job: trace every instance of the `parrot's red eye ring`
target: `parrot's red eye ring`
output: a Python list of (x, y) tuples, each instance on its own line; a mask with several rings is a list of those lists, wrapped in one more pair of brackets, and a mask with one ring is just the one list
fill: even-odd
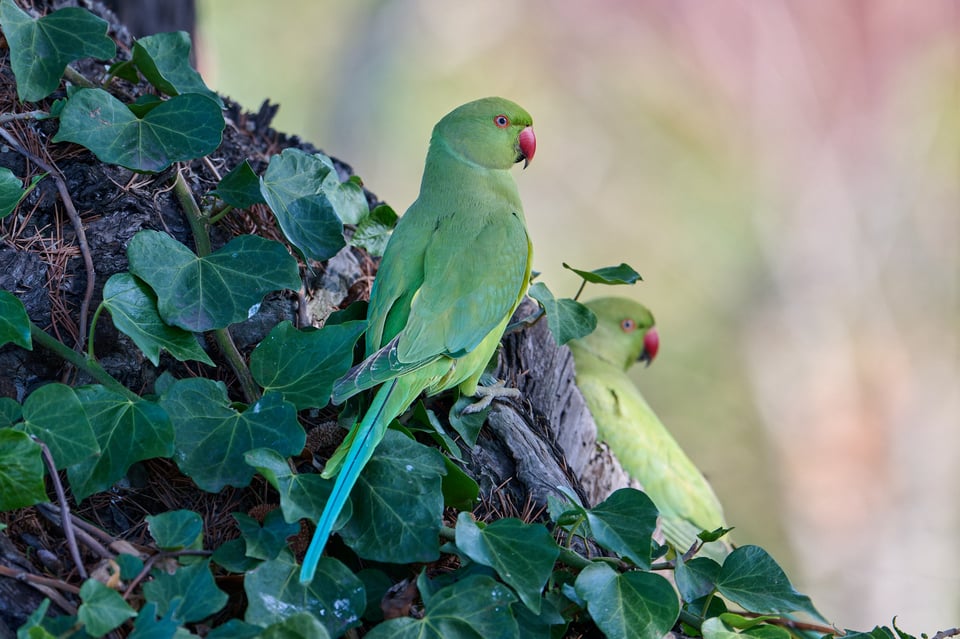
[(621, 329), (626, 333), (630, 333), (636, 329), (636, 323), (631, 318), (626, 318), (621, 321)]
[(499, 128), (507, 128), (510, 124), (510, 120), (505, 114), (501, 114), (494, 117), (494, 121), (495, 125)]

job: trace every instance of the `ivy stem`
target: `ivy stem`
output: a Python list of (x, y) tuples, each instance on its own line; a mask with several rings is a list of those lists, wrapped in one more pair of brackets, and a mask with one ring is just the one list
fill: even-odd
[(97, 85), (93, 82), (68, 65), (67, 65), (63, 74), (66, 79), (75, 85), (86, 88), (96, 88)]
[(94, 345), (94, 336), (96, 324), (103, 307), (102, 302), (96, 309), (90, 322), (89, 333), (87, 340), (87, 357), (89, 361), (94, 362), (96, 361)]
[(48, 446), (41, 440), (35, 439), (41, 449), (44, 461), (48, 468), (48, 473), (53, 483), (60, 507), (60, 525), (64, 533), (70, 553), (80, 577), (86, 579), (88, 575), (81, 559), (70, 517), (70, 512), (64, 488), (60, 480), (54, 460)]
[[(211, 253), (211, 245), (208, 230), (208, 223), (198, 206), (189, 187), (184, 179), (182, 171), (178, 171), (174, 186), (174, 193), (184, 213), (191, 228), (198, 256), (205, 257)], [(237, 377), (245, 399), (249, 404), (255, 402), (260, 396), (259, 388), (252, 376), (241, 353), (236, 346), (227, 328), (214, 330), (215, 337), (220, 350)]]
[(113, 377), (95, 361), (71, 349), (51, 336), (31, 322), (30, 327), (32, 340), (85, 372), (108, 389), (123, 395), (133, 401), (138, 401), (140, 398)]

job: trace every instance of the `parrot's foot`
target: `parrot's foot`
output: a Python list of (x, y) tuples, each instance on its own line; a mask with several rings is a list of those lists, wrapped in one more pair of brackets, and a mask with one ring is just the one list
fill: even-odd
[(518, 389), (505, 387), (505, 381), (499, 380), (493, 384), (488, 386), (478, 386), (475, 392), (475, 396), (480, 398), (476, 402), (465, 407), (462, 411), (463, 414), (472, 414), (477, 413), (490, 406), (494, 399), (507, 398), (518, 398), (522, 395)]

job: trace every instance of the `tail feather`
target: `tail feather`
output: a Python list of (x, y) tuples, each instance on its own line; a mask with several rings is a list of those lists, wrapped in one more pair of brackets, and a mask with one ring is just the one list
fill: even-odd
[(352, 368), (342, 377), (334, 383), (331, 399), (334, 404), (341, 404), (347, 399), (358, 393), (393, 379), (399, 376), (419, 369), (432, 362), (436, 358), (430, 358), (413, 362), (400, 362), (397, 352), (399, 337), (395, 337), (393, 340)]
[(394, 416), (385, 414), (385, 407), (398, 382), (394, 379), (380, 388), (376, 394), (370, 407), (364, 416), (352, 445), (337, 476), (334, 486), (322, 513), (317, 522), (317, 526), (301, 567), (300, 582), (306, 585), (313, 580), (317, 565), (337, 519), (345, 504), (361, 472), (371, 457), (374, 449), (383, 438), (386, 428)]

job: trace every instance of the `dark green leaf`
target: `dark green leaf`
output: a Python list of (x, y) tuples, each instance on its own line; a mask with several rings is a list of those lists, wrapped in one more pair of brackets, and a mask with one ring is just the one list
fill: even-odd
[(158, 404), (144, 400), (134, 401), (100, 386), (80, 387), (76, 392), (94, 432), (101, 451), (100, 455), (87, 458), (67, 468), (71, 487), (77, 499), (83, 499), (94, 493), (105, 490), (122, 478), (132, 464), (139, 461), (156, 457), (167, 457), (173, 454), (173, 427), (165, 411)]
[(511, 613), (510, 604), (517, 600), (506, 586), (485, 575), (473, 575), (445, 587), (425, 598), (426, 610), (422, 619), (403, 617), (389, 620), (375, 627), (366, 635), (366, 639), (514, 639), (520, 637), (518, 625)]
[(161, 618), (157, 617), (157, 604), (153, 602), (146, 602), (140, 611), (134, 623), (134, 629), (127, 639), (171, 639), (178, 637), (179, 625), (173, 618), (171, 612)]
[(442, 489), (445, 506), (467, 511), (471, 511), (477, 503), (479, 492), (479, 484), (459, 467), (453, 460), (444, 456), (446, 472), (442, 480)]
[(365, 249), (370, 254), (374, 256), (382, 256), (384, 249), (398, 218), (394, 210), (387, 205), (381, 204), (360, 221), (350, 241), (352, 245)]
[(136, 611), (129, 605), (117, 591), (94, 579), (87, 579), (80, 588), (80, 597), (83, 602), (78, 609), (78, 620), (84, 624), (87, 633), (93, 636), (101, 636), (115, 629), (128, 619), (137, 615)]
[(267, 561), (248, 573), (244, 580), (244, 588), (249, 602), (244, 621), (264, 626), (279, 622), (292, 615), (303, 612), (311, 614), (322, 622), (330, 636), (339, 637), (349, 628), (359, 625), (361, 615), (367, 603), (362, 582), (345, 566), (337, 560), (325, 556), (320, 559), (314, 579), (308, 586), (301, 585), (298, 577), (300, 568), (288, 551), (283, 551), (276, 560)]
[(333, 383), (348, 371), (352, 363), (354, 346), (366, 326), (366, 321), (356, 321), (326, 326), (318, 330), (311, 328), (299, 330), (288, 321), (284, 321), (273, 328), (269, 334), (253, 351), (250, 358), (250, 370), (254, 378), (266, 391), (271, 390), (281, 392), (286, 400), (294, 404), (300, 410), (311, 407), (325, 407), (329, 402)]
[(475, 403), (474, 398), (467, 396), (461, 396), (451, 408), (448, 415), (449, 423), (469, 447), (473, 447), (486, 420), (489, 413), (489, 407), (478, 412), (470, 413), (464, 413), (465, 408)]
[[(259, 626), (247, 623), (235, 618), (233, 618), (212, 630), (206, 635), (206, 639), (258, 639), (264, 629)], [(326, 635), (319, 635), (320, 639), (325, 639)]]
[(762, 623), (751, 627), (740, 634), (757, 639), (791, 639), (794, 635), (784, 627), (772, 624)]
[(244, 209), (259, 203), (266, 203), (260, 191), (259, 178), (245, 159), (244, 161), (228, 173), (221, 179), (216, 188), (212, 193), (231, 206), (240, 209)]
[(48, 446), (58, 469), (76, 464), (101, 451), (96, 438), (78, 397), (71, 387), (57, 383), (50, 383), (38, 388), (26, 398), (23, 408), (23, 417), (22, 430), (40, 440)]
[(151, 534), (158, 548), (168, 551), (176, 551), (186, 549), (198, 549), (202, 548), (203, 521), (198, 513), (188, 510), (176, 510), (145, 517)]
[(136, 556), (124, 553), (120, 553), (114, 558), (119, 568), (121, 579), (129, 581), (135, 578), (142, 570), (144, 566), (143, 560)]
[(117, 329), (130, 337), (154, 366), (158, 366), (161, 348), (166, 350), (179, 361), (196, 360), (212, 366), (213, 362), (199, 344), (195, 335), (190, 332), (163, 322), (158, 312), (156, 296), (147, 285), (129, 273), (122, 272), (113, 275), (107, 280), (103, 290), (103, 304), (109, 312)]
[(0, 397), (0, 428), (11, 426), (16, 422), (20, 420), (22, 415), (22, 408), (20, 404), (13, 399), (8, 397)]
[(250, 235), (239, 236), (211, 255), (201, 258), (167, 234), (143, 229), (130, 240), (127, 249), (131, 272), (149, 284), (157, 294), (159, 315), (168, 323), (196, 332), (220, 328), (250, 318), (259, 308), (265, 293), (286, 288), (296, 290), (301, 284), (296, 261), (280, 243)]
[(246, 544), (244, 540), (239, 538), (227, 541), (221, 544), (214, 552), (211, 559), (217, 564), (226, 570), (238, 574), (243, 574), (259, 565), (261, 561), (246, 555)]
[(40, 446), (25, 433), (7, 428), (0, 428), (0, 511), (8, 511), (48, 501), (44, 486), (44, 470)]
[(108, 23), (84, 9), (73, 7), (63, 8), (35, 21), (11, 0), (3, 0), (0, 4), (0, 26), (9, 45), (12, 69), (16, 78), (18, 95), (23, 102), (34, 102), (42, 99), (57, 89), (66, 66), (74, 60), (89, 57), (106, 60), (116, 55), (116, 44), (106, 35)]
[(695, 557), (685, 562), (678, 554), (675, 572), (675, 582), (683, 600), (689, 602), (705, 596), (714, 590), (720, 566), (717, 562), (707, 557)]
[(330, 636), (325, 627), (311, 614), (303, 612), (294, 614), (263, 629), (262, 634), (258, 635), (262, 639), (329, 639)]
[(253, 476), (253, 469), (244, 462), (244, 454), (254, 448), (269, 447), (289, 456), (302, 451), (305, 441), (305, 433), (297, 420), (294, 405), (284, 401), (279, 393), (269, 392), (242, 413), (232, 408), (223, 383), (203, 378), (179, 380), (161, 400), (161, 405), (168, 413), (175, 428), (176, 463), (201, 489), (216, 493), (227, 485), (245, 487)]
[(497, 520), (481, 529), (469, 513), (459, 513), (456, 529), (456, 542), (458, 549), (475, 562), (491, 567), (519, 595), (522, 602), (534, 613), (539, 613), (543, 588), (553, 572), (553, 565), (561, 552), (549, 531), (541, 524), (526, 524), (517, 519), (509, 518)]
[(164, 615), (172, 613), (172, 617), (182, 623), (186, 623), (199, 621), (217, 612), (226, 605), (228, 598), (227, 594), (218, 588), (211, 572), (209, 559), (184, 566), (179, 566), (173, 575), (158, 569), (152, 571), (152, 580), (142, 584), (143, 595), (149, 600), (157, 603), (160, 613)]
[(0, 290), (0, 347), (9, 342), (27, 350), (32, 350), (32, 345), (30, 321), (23, 304), (18, 298), (8, 291)]
[(159, 96), (152, 94), (140, 95), (133, 103), (126, 105), (137, 118), (143, 118), (151, 111), (158, 106), (165, 102)]
[(747, 611), (764, 614), (785, 614), (797, 611), (803, 611), (820, 620), (825, 621), (821, 614), (817, 611), (808, 597), (796, 591), (782, 569), (764, 549), (753, 545), (745, 545), (737, 548), (726, 557), (717, 578), (717, 590), (725, 597), (741, 606)]
[(549, 593), (541, 600), (541, 610), (539, 614), (534, 614), (530, 609), (523, 605), (513, 604), (511, 608), (520, 628), (523, 628), (523, 639), (552, 639), (563, 636), (568, 623), (561, 612), (560, 602), (562, 600), (566, 608), (566, 602), (562, 596), (557, 593), (553, 593), (554, 597)]
[(171, 98), (139, 118), (124, 104), (102, 89), (78, 89), (67, 101), (60, 114), (60, 127), (53, 142), (73, 142), (88, 148), (103, 162), (120, 165), (138, 172), (157, 172), (165, 169), (175, 162), (192, 160), (209, 154), (220, 145), (224, 122), (220, 107), (213, 100), (198, 94), (186, 94)]
[(258, 559), (275, 559), (281, 550), (286, 547), (286, 539), (298, 533), (300, 528), (298, 523), (285, 523), (281, 509), (277, 509), (267, 513), (262, 526), (253, 518), (243, 513), (231, 513), (237, 522), (241, 535), (246, 543), (246, 556)]
[(566, 263), (563, 263), (563, 267), (576, 273), (588, 282), (609, 285), (614, 285), (633, 284), (642, 279), (639, 274), (633, 268), (623, 262), (618, 266), (614, 266), (604, 267), (590, 271), (582, 270), (571, 267)]
[(439, 555), (437, 542), (443, 509), (441, 478), (445, 470), (442, 456), (436, 449), (425, 446), (394, 430), (387, 430), (385, 436), (361, 474), (350, 498), (353, 505), (353, 516), (339, 532), (347, 545), (363, 558), (393, 563), (406, 563), (435, 560)]
[(110, 75), (127, 81), (132, 84), (136, 84), (140, 81), (136, 66), (132, 60), (125, 60), (109, 65), (108, 69)]
[(587, 608), (596, 624), (609, 639), (660, 639), (673, 627), (680, 613), (680, 606), (673, 588), (668, 580), (654, 573), (635, 571), (620, 574), (604, 563), (594, 563), (582, 571), (575, 582), (576, 591), (587, 603)]
[(594, 538), (599, 545), (631, 560), (636, 566), (649, 569), (651, 541), (656, 526), (658, 514), (656, 507), (646, 494), (634, 489), (624, 488), (614, 492), (604, 501), (588, 511), (587, 518)]
[(590, 309), (580, 303), (568, 298), (556, 299), (543, 282), (537, 282), (529, 287), (529, 295), (540, 303), (546, 314), (549, 328), (557, 344), (562, 346), (571, 340), (580, 338), (591, 333), (596, 327), (596, 317)]
[(191, 93), (201, 94), (217, 103), (221, 109), (224, 105), (219, 96), (207, 87), (199, 73), (190, 66), (191, 43), (189, 34), (183, 31), (150, 35), (139, 39), (135, 42), (132, 53), (134, 62), (150, 83), (165, 94), (172, 96)]
[(4, 218), (12, 212), (22, 200), (36, 185), (44, 176), (42, 175), (34, 176), (29, 187), (24, 190), (21, 180), (13, 174), (11, 170), (5, 167), (0, 167), (0, 219)]

